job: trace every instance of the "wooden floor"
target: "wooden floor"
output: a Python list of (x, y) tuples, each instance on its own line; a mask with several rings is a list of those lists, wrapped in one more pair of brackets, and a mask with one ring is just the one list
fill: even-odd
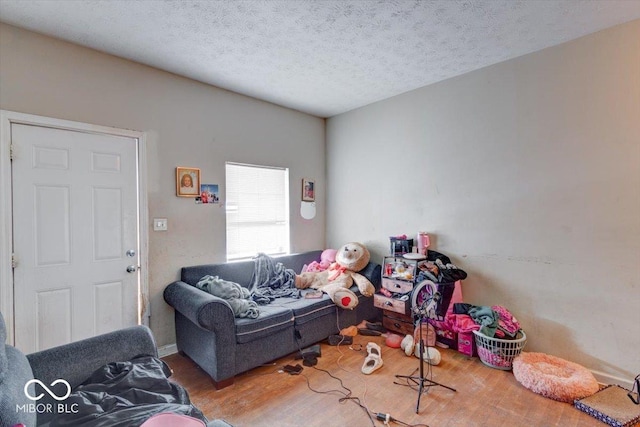
[[(521, 386), (510, 371), (503, 371), (487, 367), (476, 358), (469, 358), (453, 350), (441, 350), (443, 361), (432, 369), (432, 380), (456, 389), (456, 393), (441, 386), (428, 387), (421, 397), (419, 413), (415, 414), (418, 394), (416, 387), (393, 384), (400, 381), (394, 375), (418, 375), (419, 360), (412, 356), (407, 358), (401, 350), (385, 347), (383, 337), (356, 336), (352, 347), (322, 345), (322, 354), (316, 367), (305, 367), (301, 374), (296, 376), (281, 372), (282, 365), (301, 363), (291, 357), (285, 357), (270, 365), (257, 368), (236, 377), (235, 384), (219, 391), (215, 390), (207, 374), (185, 356), (175, 354), (164, 358), (174, 372), (171, 380), (184, 386), (190, 394), (192, 402), (210, 419), (222, 418), (236, 427), (276, 426), (281, 427), (384, 426), (383, 422), (370, 419), (367, 412), (388, 413), (394, 418), (406, 424), (391, 423), (390, 426), (428, 426), (432, 427), (475, 426), (563, 426), (600, 427), (605, 424), (574, 408), (572, 404), (557, 402), (538, 395)], [(363, 375), (360, 370), (367, 350), (356, 351), (358, 343), (365, 346), (370, 340), (381, 345), (384, 365), (371, 375)]]

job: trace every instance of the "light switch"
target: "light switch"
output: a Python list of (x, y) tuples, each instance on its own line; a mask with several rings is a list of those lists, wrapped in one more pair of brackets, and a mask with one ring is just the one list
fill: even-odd
[(168, 220), (165, 218), (154, 218), (153, 221), (153, 230), (156, 231), (167, 231), (168, 227)]

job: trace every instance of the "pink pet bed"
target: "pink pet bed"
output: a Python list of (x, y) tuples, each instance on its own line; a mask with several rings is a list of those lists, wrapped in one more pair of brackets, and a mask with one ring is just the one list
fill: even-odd
[(571, 403), (575, 400), (589, 396), (599, 391), (599, 385), (592, 373), (584, 367), (575, 363), (553, 356), (542, 353), (523, 352), (513, 360), (513, 373), (517, 381), (533, 392), (558, 401)]

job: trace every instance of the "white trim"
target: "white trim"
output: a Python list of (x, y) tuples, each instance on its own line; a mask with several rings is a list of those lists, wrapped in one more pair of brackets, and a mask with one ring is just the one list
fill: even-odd
[(621, 386), (627, 389), (627, 390), (631, 390), (633, 386), (633, 378), (627, 379), (620, 378), (609, 374), (598, 371), (592, 370), (591, 371), (599, 383), (609, 385), (616, 384)]
[(162, 358), (170, 355), (178, 353), (177, 344), (170, 344), (158, 348), (158, 357)]
[(139, 197), (139, 217), (140, 255), (139, 259), (140, 267), (140, 276), (141, 320), (141, 324), (148, 326), (150, 325), (151, 308), (149, 294), (149, 264), (148, 260), (149, 234), (149, 218), (147, 184), (147, 154), (146, 133), (142, 133), (138, 139), (138, 175)]
[(10, 129), (10, 113), (0, 109), (0, 312), (2, 312), (6, 324), (7, 338), (7, 343), (14, 344), (13, 331), (13, 277), (11, 265), (12, 245), (12, 222), (11, 207), (12, 199), (11, 188), (10, 145), (11, 138)]
[(12, 244), (13, 240), (12, 231), (12, 196), (10, 152), (11, 136), (11, 127), (13, 123), (48, 127), (60, 129), (133, 138), (138, 141), (139, 228), (140, 242), (139, 254), (140, 272), (140, 297), (146, 310), (142, 317), (142, 324), (148, 324), (149, 313), (148, 256), (148, 206), (147, 187), (146, 134), (143, 132), (89, 124), (4, 110), (0, 110), (0, 310), (3, 315), (7, 329), (7, 343), (14, 344), (14, 334), (13, 277), (11, 265)]

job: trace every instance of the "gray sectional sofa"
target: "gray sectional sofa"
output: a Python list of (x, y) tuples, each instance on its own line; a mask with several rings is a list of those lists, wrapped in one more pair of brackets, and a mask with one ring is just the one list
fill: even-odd
[[(198, 289), (195, 285), (206, 275), (217, 276), (222, 279), (236, 283), (248, 288), (252, 282), (254, 271), (254, 261), (242, 261), (181, 268), (181, 280), (169, 284), (164, 291), (164, 300), (175, 309), (175, 325), (178, 350), (189, 357), (210, 375), (217, 389), (233, 384), (235, 375), (295, 352), (337, 333), (345, 327), (358, 324), (363, 320), (379, 320), (382, 312), (373, 305), (373, 298), (362, 296), (355, 285), (351, 289), (358, 295), (359, 303), (353, 310), (341, 310), (325, 295), (318, 299), (304, 298), (279, 298), (267, 305), (259, 306), (260, 314), (257, 319), (235, 318), (230, 306), (225, 300)], [(320, 259), (321, 250), (273, 258), (288, 268), (300, 273), (304, 265)], [(360, 273), (368, 278), (377, 290), (380, 286), (381, 276), (381, 265), (370, 262)]]
[[(148, 327), (135, 326), (27, 355), (5, 342), (7, 337), (4, 320), (0, 312), (0, 427), (9, 427), (22, 424), (28, 427), (62, 425), (78, 425), (131, 427), (138, 426), (153, 414), (163, 412), (174, 412), (193, 416), (197, 414), (201, 420), (207, 421), (199, 410), (190, 404), (188, 394), (178, 385), (172, 386), (178, 399), (164, 400), (170, 393), (165, 389), (160, 391), (152, 385), (160, 384), (147, 374), (140, 382), (130, 382), (131, 376), (126, 377), (128, 366), (125, 361), (154, 359), (158, 366), (162, 364), (157, 357), (156, 343)], [(92, 387), (96, 401), (89, 404), (77, 395), (77, 388)], [(96, 373), (106, 373), (105, 392), (97, 393)], [(110, 394), (119, 377), (124, 380), (119, 383), (127, 390), (115, 398)], [(66, 387), (58, 383), (61, 378), (69, 384), (74, 392), (63, 401), (58, 399), (65, 394)], [(231, 427), (222, 420), (210, 420), (206, 427)], [(56, 399), (40, 386), (36, 387), (35, 380), (51, 389)], [(163, 386), (170, 372), (163, 372), (158, 379)], [(150, 403), (149, 395), (157, 393), (159, 398), (154, 404)], [(113, 369), (101, 371), (106, 365)], [(139, 371), (140, 364), (131, 371)], [(123, 368), (118, 372), (116, 365)]]

